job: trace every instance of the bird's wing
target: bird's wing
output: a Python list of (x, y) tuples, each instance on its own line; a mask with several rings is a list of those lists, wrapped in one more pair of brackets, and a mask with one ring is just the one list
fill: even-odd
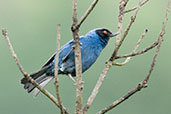
[[(70, 41), (61, 47), (59, 51), (59, 64), (60, 64), (66, 61), (67, 60), (69, 55), (73, 53), (73, 47), (74, 43), (72, 39), (71, 41)], [(54, 62), (56, 54), (56, 51), (48, 60), (42, 67), (42, 68), (49, 65)], [(80, 41), (82, 44), (82, 40), (85, 38), (82, 36), (80, 36)]]
[(73, 46), (72, 48), (67, 54), (67, 55), (62, 58), (62, 62), (65, 62), (68, 58), (71, 53), (72, 53), (73, 49)]
[(49, 63), (53, 63), (52, 62), (55, 58), (56, 55), (56, 51), (48, 60), (42, 67), (43, 68), (49, 65), (51, 64)]
[[(69, 56), (73, 49), (72, 47), (74, 43), (73, 44), (73, 40), (70, 41), (60, 48), (59, 53), (59, 62), (63, 62), (67, 60), (68, 56)], [(54, 62), (56, 56), (56, 52), (48, 59), (47, 63), (46, 61), (45, 63), (42, 67), (43, 69), (46, 65), (47, 66)]]

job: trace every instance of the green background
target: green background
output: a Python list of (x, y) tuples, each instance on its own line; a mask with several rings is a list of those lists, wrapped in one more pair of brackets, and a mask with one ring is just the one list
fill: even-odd
[[(41, 67), (45, 62), (56, 50), (56, 44), (57, 24), (61, 24), (61, 45), (72, 39), (72, 34), (70, 29), (72, 22), (72, 0), (0, 0), (0, 29), (5, 28), (7, 29), (12, 44), (26, 72), (30, 73), (35, 71)], [(171, 44), (171, 31), (171, 21), (169, 20), (167, 26), (163, 44), (156, 65), (149, 82), (149, 87), (139, 92), (123, 103), (108, 113), (109, 114), (169, 114), (171, 111), (171, 102), (170, 98), (171, 94), (171, 81), (170, 64), (171, 52), (170, 54)], [(27, 94), (20, 82), (22, 75), (18, 69), (10, 53), (7, 45), (2, 35), (0, 35), (0, 114), (58, 114), (59, 110), (51, 101), (41, 94), (35, 98), (31, 94)], [(127, 65), (120, 67), (113, 66), (110, 70), (105, 81), (100, 89), (100, 91), (87, 114), (93, 114), (110, 104), (115, 100), (119, 98), (137, 85), (146, 76), (150, 66), (155, 50), (155, 48), (147, 53), (133, 58)], [(140, 9), (135, 22), (120, 50), (118, 54), (125, 54), (130, 52), (133, 48), (138, 39), (146, 27), (149, 31), (142, 43), (139, 49), (140, 50), (149, 45), (158, 38), (161, 28), (167, 4), (167, 0), (152, 0)], [(90, 30), (95, 28), (104, 27), (109, 29), (113, 32), (116, 32), (117, 30), (119, 0), (100, 0), (94, 10), (87, 19), (81, 26), (79, 34), (82, 35), (86, 34)], [(106, 48), (105, 48), (96, 62), (88, 71), (83, 74), (84, 86), (84, 104), (85, 104), (104, 66), (105, 61), (110, 57), (114, 48), (115, 38), (112, 38)], [(72, 114), (75, 110), (75, 87), (70, 79), (65, 76), (60, 75), (59, 79), (60, 81), (60, 89), (63, 102), (65, 106), (69, 109)], [(93, 0), (78, 0), (78, 16), (80, 19)], [(123, 28), (125, 29), (133, 12), (125, 15)], [(138, 4), (138, 0), (130, 0), (126, 9), (136, 6)], [(53, 83), (50, 83), (47, 87), (48, 90), (55, 95), (55, 89)], [(169, 19), (171, 19), (170, 14)]]

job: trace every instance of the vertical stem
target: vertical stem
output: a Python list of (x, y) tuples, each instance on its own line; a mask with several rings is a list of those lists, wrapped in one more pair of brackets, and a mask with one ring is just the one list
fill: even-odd
[(55, 79), (55, 80), (54, 84), (56, 89), (56, 94), (59, 105), (59, 106), (61, 113), (61, 114), (65, 114), (64, 109), (63, 107), (61, 98), (59, 90), (59, 86), (58, 71), (58, 61), (59, 57), (60, 43), (60, 35), (61, 37), (60, 30), (60, 24), (58, 24), (57, 27), (57, 41), (56, 45), (57, 43), (57, 48), (55, 60), (55, 77), (54, 75)]
[(119, 33), (116, 37), (115, 50), (112, 55), (110, 59), (110, 61), (113, 61), (114, 59), (114, 55), (117, 55), (117, 51), (116, 51), (119, 46), (118, 46), (121, 40), (122, 28), (123, 30), (122, 25), (123, 27), (123, 21), (124, 13), (123, 13), (127, 4), (128, 0), (120, 0), (119, 12), (118, 21), (118, 31)]
[(118, 45), (121, 38), (122, 29), (123, 21), (124, 13), (123, 13), (125, 9), (126, 3), (127, 5), (128, 0), (120, 0), (119, 12), (118, 21), (118, 31), (120, 34), (116, 36), (117, 40), (116, 41), (116, 47)]
[(77, 0), (73, 0), (73, 24), (71, 29), (72, 29), (74, 41), (74, 45), (73, 49), (74, 48), (75, 57), (75, 61), (76, 77), (76, 87), (77, 85), (76, 94), (76, 109), (75, 114), (79, 114), (81, 113), (82, 105), (82, 98), (83, 90), (82, 75), (82, 71), (81, 56), (80, 46), (80, 42), (79, 33), (78, 35), (79, 28), (76, 27), (77, 22), (78, 24), (77, 15)]

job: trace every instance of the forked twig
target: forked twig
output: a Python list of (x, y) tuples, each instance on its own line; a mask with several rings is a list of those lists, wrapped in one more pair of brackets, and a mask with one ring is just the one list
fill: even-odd
[(148, 82), (150, 76), (152, 72), (156, 62), (157, 58), (158, 55), (162, 44), (163, 39), (165, 32), (166, 25), (168, 20), (168, 16), (170, 12), (171, 4), (171, 0), (168, 0), (168, 3), (165, 15), (164, 20), (162, 24), (162, 28), (158, 39), (159, 44), (158, 44), (155, 55), (154, 56), (153, 61), (151, 65), (151, 67), (149, 71), (149, 72), (144, 80), (146, 82)]
[[(138, 6), (135, 7), (128, 10), (126, 10), (122, 13), (125, 13), (123, 14), (128, 13), (137, 9)], [(141, 6), (142, 6), (148, 2), (150, 0), (145, 0), (141, 2), (140, 5)]]
[(158, 38), (159, 43), (158, 45), (154, 56), (152, 62), (150, 69), (147, 75), (143, 81), (138, 84), (135, 88), (119, 99), (115, 101), (110, 105), (97, 113), (99, 114), (103, 114), (109, 111), (114, 108), (121, 103), (126, 100), (137, 92), (141, 90), (142, 88), (146, 88), (147, 87), (147, 83), (150, 77), (155, 65), (157, 58), (157, 57), (159, 53), (160, 49), (163, 39), (165, 33), (165, 29), (168, 18), (169, 11), (171, 6), (171, 0), (168, 0), (168, 5), (165, 16), (162, 27), (162, 29)]
[[(10, 42), (7, 32), (7, 30), (3, 29), (2, 31), (3, 35), (5, 38), (9, 47), (11, 53), (20, 71), (23, 75), (25, 78), (26, 76), (26, 79), (30, 82), (37, 88), (45, 95), (58, 107), (59, 107), (59, 104), (56, 98), (45, 89), (40, 86), (37, 82), (30, 77), (30, 75), (25, 72), (24, 71), (23, 67), (22, 67), (16, 54), (14, 51), (14, 50)], [(64, 106), (65, 113), (68, 114), (69, 114), (69, 113), (65, 107)]]
[(138, 6), (139, 7), (137, 7), (135, 12), (133, 16), (132, 16), (127, 28), (126, 29), (123, 36), (121, 38), (119, 42), (116, 46), (113, 52), (111, 58), (110, 56), (110, 61), (114, 61), (114, 60), (117, 55), (117, 53), (120, 47), (128, 34), (129, 31), (136, 18), (138, 12), (140, 8), (140, 1)]
[(143, 54), (150, 50), (158, 45), (159, 41), (158, 43), (158, 39), (157, 41), (153, 42), (151, 45), (144, 49), (134, 53), (122, 55), (120, 56), (116, 56), (115, 59), (125, 58), (139, 55)]
[[(146, 28), (137, 42), (132, 52), (132, 53), (136, 53), (135, 52), (139, 46), (141, 42), (145, 36), (148, 31)], [(114, 61), (113, 62), (112, 64), (118, 66), (122, 66), (128, 63), (131, 59), (131, 57), (127, 57), (125, 61), (121, 63), (118, 63)]]
[[(93, 102), (95, 98), (98, 93), (101, 86), (108, 72), (112, 65), (112, 60), (113, 62), (114, 58), (116, 55), (120, 47), (128, 32), (132, 24), (136, 17), (137, 12), (138, 14), (139, 7), (138, 7), (135, 14), (134, 13), (134, 17), (132, 18), (130, 23), (124, 34), (124, 36), (120, 39), (118, 36), (117, 41), (120, 40), (118, 41), (120, 42), (116, 43), (115, 50), (110, 59), (106, 64), (105, 67), (100, 75), (100, 76), (92, 92), (91, 91), (91, 95), (90, 95), (86, 104), (83, 109), (83, 113), (85, 114), (88, 110), (90, 107), (90, 106)], [(128, 1), (129, 0), (121, 0), (120, 3), (120, 11), (118, 28), (121, 30), (119, 32), (123, 31), (122, 30), (122, 24), (123, 14), (122, 14)]]

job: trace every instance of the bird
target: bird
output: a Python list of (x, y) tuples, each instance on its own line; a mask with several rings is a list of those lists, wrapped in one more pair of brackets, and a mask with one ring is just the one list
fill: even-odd
[[(106, 46), (107, 45), (110, 38), (115, 36), (119, 34), (120, 33), (113, 33), (108, 30), (109, 29), (103, 28), (97, 28), (88, 32), (86, 35), (80, 36), (80, 43), (81, 49), (80, 47), (81, 55), (82, 69), (82, 73), (83, 73), (91, 67), (95, 62), (99, 56), (102, 51)], [(58, 74), (68, 75), (69, 77), (73, 79), (76, 75), (75, 66), (75, 59), (73, 45), (74, 47), (74, 42), (75, 41), (71, 40), (61, 47), (59, 51), (58, 68)], [(56, 51), (48, 60), (39, 70), (35, 72), (30, 74), (30, 75), (41, 87), (45, 87), (54, 77), (55, 67), (55, 63)], [(21, 79), (21, 85), (22, 83), (24, 85), (24, 89), (26, 89), (28, 93), (29, 93), (34, 90), (35, 90), (33, 95), (36, 96), (37, 96), (40, 91), (33, 85), (25, 78), (25, 77)]]

